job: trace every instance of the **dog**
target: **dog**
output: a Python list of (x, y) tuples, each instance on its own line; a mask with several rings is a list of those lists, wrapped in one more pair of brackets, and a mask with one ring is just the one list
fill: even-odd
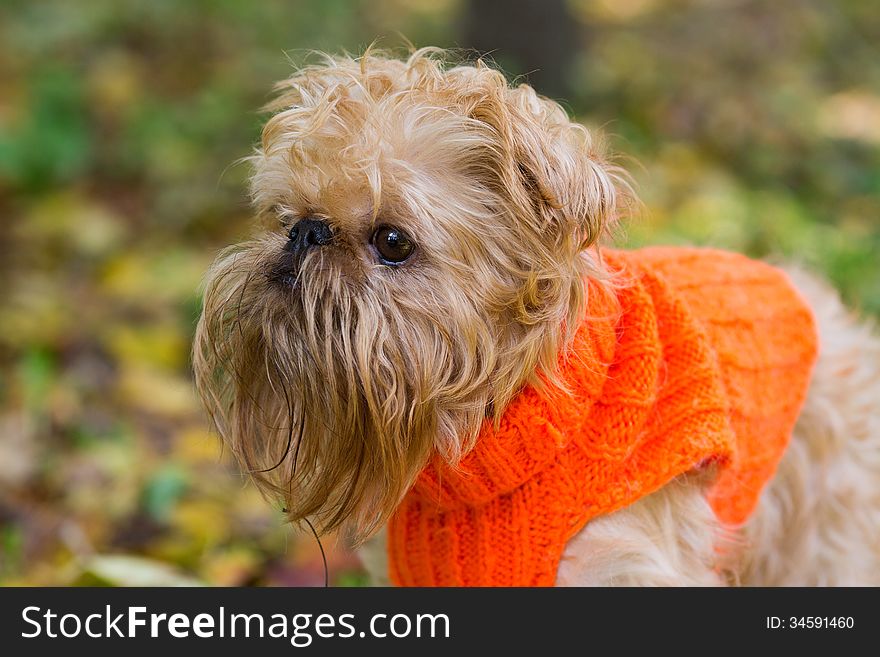
[(267, 498), (280, 501), (290, 521), (312, 520), (321, 532), (344, 529), (362, 549), (365, 563), (377, 584), (520, 585), (863, 585), (880, 583), (880, 342), (870, 326), (851, 315), (830, 287), (798, 268), (775, 269), (734, 254), (696, 249), (616, 251), (600, 244), (635, 201), (625, 173), (611, 162), (597, 137), (527, 85), (511, 86), (502, 73), (483, 63), (451, 65), (438, 49), (421, 49), (402, 59), (370, 50), (361, 57), (330, 57), (279, 82), (253, 163), (252, 196), (260, 222), (257, 236), (222, 253), (209, 271), (192, 355), (197, 390), (221, 438)]

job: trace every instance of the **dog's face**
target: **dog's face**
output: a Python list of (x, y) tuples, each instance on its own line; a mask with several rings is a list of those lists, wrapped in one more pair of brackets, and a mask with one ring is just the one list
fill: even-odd
[(197, 385), (223, 439), (265, 492), (282, 499), (292, 520), (313, 516), (325, 531), (348, 522), (361, 537), (387, 518), (432, 454), (454, 462), (471, 447), (485, 418), (497, 418), (522, 385), (553, 375), (556, 362), (584, 308), (584, 277), (590, 273), (589, 248), (615, 207), (615, 173), (597, 159), (586, 130), (570, 122), (562, 108), (525, 86), (510, 88), (501, 74), (482, 65), (446, 68), (424, 51), (404, 62), (379, 56), (329, 60), (282, 83), (254, 161), (253, 196), (264, 227), (259, 237), (226, 251), (210, 270), (193, 354)]

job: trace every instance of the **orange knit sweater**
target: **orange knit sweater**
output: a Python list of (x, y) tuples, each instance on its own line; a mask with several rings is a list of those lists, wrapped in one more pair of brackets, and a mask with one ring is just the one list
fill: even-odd
[(720, 521), (733, 525), (744, 523), (756, 505), (763, 486), (772, 477), (788, 441), (806, 393), (818, 346), (812, 314), (781, 271), (738, 255), (713, 250), (654, 248), (635, 251), (604, 251), (604, 260), (616, 275), (616, 285), (607, 289), (591, 282), (588, 314), (560, 368), (573, 394), (525, 388), (507, 408), (496, 431), (487, 421), (473, 450), (454, 468), (435, 460), (425, 468), (388, 524), (388, 548), (391, 580), (400, 585), (552, 586), (566, 542), (591, 518), (617, 510), (659, 489), (675, 477), (713, 461), (721, 466), (709, 499)]

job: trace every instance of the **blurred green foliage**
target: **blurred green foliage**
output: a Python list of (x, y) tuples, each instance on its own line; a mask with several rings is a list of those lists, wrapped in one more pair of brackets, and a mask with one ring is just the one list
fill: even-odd
[[(460, 46), (469, 5), (463, 0), (305, 0), (284, 2), (135, 0), (70, 2), (6, 0), (0, 7), (0, 431), (0, 584), (103, 583), (320, 584), (323, 576), (319, 550), (309, 535), (282, 526), (280, 513), (268, 506), (221, 456), (192, 395), (188, 351), (199, 306), (199, 279), (218, 249), (249, 233), (245, 167), (235, 163), (251, 151), (271, 86), (311, 49), (360, 51), (378, 36), (394, 47), (403, 33), (418, 45)], [(751, 1), (568, 0), (565, 7), (581, 38), (565, 67), (569, 88), (560, 100), (582, 121), (605, 132), (636, 180), (646, 210), (618, 231), (631, 244), (662, 242), (709, 244), (800, 261), (827, 274), (855, 308), (880, 313), (880, 8), (872, 2), (803, 0)], [(364, 581), (354, 558), (333, 538), (327, 540), (332, 582), (353, 586)], [(492, 54), (512, 74), (527, 74), (537, 67), (514, 51)], [(549, 39), (553, 32), (522, 36)]]

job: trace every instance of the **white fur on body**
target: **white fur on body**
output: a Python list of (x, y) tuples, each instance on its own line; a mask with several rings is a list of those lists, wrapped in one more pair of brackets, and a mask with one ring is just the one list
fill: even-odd
[[(655, 493), (626, 508), (588, 523), (567, 545), (558, 569), (557, 586), (688, 586), (737, 584), (757, 586), (880, 585), (880, 339), (846, 310), (835, 291), (813, 277), (797, 270), (789, 271), (793, 281), (815, 311), (820, 335), (820, 352), (808, 396), (790, 443), (775, 477), (763, 494), (758, 508), (746, 526), (738, 530), (721, 528), (704, 496), (709, 477), (695, 473), (682, 476)], [(376, 584), (388, 584), (384, 531), (362, 547), (364, 561)]]
[(773, 481), (763, 495), (761, 505), (744, 531), (747, 548), (740, 573), (743, 584), (778, 586), (818, 586), (880, 585), (880, 339), (867, 323), (858, 323), (841, 302), (836, 292), (818, 279), (798, 270), (789, 271), (793, 281), (809, 302), (819, 323), (820, 353), (807, 401), (795, 429), (793, 439)]

